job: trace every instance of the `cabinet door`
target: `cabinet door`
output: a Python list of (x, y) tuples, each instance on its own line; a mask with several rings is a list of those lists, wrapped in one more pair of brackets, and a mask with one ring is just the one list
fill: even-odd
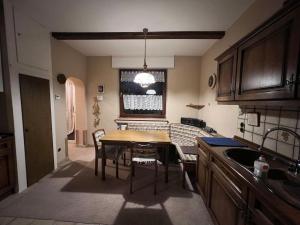
[(217, 59), (218, 63), (218, 78), (217, 85), (218, 83), (217, 96), (217, 101), (229, 101), (234, 100), (235, 87), (236, 67), (236, 58), (237, 54), (236, 53), (236, 49), (232, 49), (223, 54), (222, 56)]
[(209, 199), (208, 206), (210, 211), (211, 211), (214, 218), (218, 225), (241, 225), (245, 224), (246, 204), (241, 197), (240, 193), (236, 188), (234, 184), (220, 168), (216, 164), (212, 163), (211, 166), (209, 190)]
[(4, 196), (5, 196), (9, 193), (13, 192), (15, 179), (14, 178), (14, 159), (13, 155), (12, 142), (10, 141), (1, 141), (0, 144), (0, 199)]
[(296, 10), (289, 14), (260, 32), (255, 34), (238, 48), (238, 59), (237, 72), (236, 93), (235, 100), (257, 100), (288, 99), (295, 98), (296, 86), (294, 81), (296, 78), (299, 52), (300, 32), (300, 11)]
[(198, 169), (198, 173), (197, 185), (202, 197), (204, 201), (205, 203), (206, 201), (207, 193), (206, 195), (207, 184), (208, 166), (207, 159), (208, 161), (206, 153), (201, 149), (199, 147), (198, 152), (199, 152), (197, 168)]
[(39, 24), (28, 17), (16, 9), (14, 9), (14, 18), (15, 22), (17, 53), (17, 57), (18, 63), (40, 69), (47, 71), (51, 70), (50, 69), (50, 55), (51, 57), (50, 48), (50, 33), (43, 27)]

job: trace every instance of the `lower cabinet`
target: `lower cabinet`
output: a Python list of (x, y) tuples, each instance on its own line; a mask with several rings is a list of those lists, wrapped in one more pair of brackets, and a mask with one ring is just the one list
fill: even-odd
[(4, 197), (11, 193), (13, 193), (15, 188), (15, 171), (14, 164), (15, 166), (13, 147), (13, 139), (11, 138), (7, 138), (4, 140), (0, 140), (0, 200)]
[(201, 194), (201, 195), (203, 199), (205, 203), (206, 201), (207, 194), (207, 190), (208, 164), (208, 156), (206, 152), (199, 148), (198, 151), (199, 155), (198, 153), (197, 173), (197, 185), (198, 189)]
[(260, 224), (267, 225), (283, 225), (278, 219), (273, 216), (277, 214), (271, 211), (270, 207), (266, 206), (253, 192), (250, 192), (249, 195), (248, 205), (249, 209), (248, 208), (249, 220), (249, 225), (262, 225)]
[(246, 202), (242, 199), (242, 195), (240, 190), (235, 186), (233, 182), (215, 163), (211, 163), (210, 167), (209, 188), (208, 201), (207, 205), (215, 221), (219, 225), (242, 225), (246, 224), (246, 213), (247, 207)]

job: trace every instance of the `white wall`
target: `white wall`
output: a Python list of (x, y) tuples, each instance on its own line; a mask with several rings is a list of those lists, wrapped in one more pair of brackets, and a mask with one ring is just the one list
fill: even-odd
[[(119, 117), (119, 70), (112, 68), (112, 57), (88, 57), (87, 69), (88, 79), (87, 83), (88, 127), (88, 143), (92, 145), (91, 133), (96, 129), (93, 125), (94, 117), (92, 113), (94, 101), (93, 99), (97, 94), (97, 85), (104, 84), (104, 99), (100, 103), (100, 126), (97, 128), (103, 128), (107, 131), (115, 130), (117, 127), (114, 121)], [(200, 57), (175, 57), (175, 69), (168, 69), (167, 80), (167, 95), (166, 118), (170, 122), (179, 122), (181, 116), (192, 117), (197, 117), (198, 110), (186, 107), (186, 105), (191, 103), (196, 104), (199, 100), (199, 94)]]
[[(17, 55), (16, 39), (14, 27), (13, 4), (8, 0), (4, 0), (5, 15), (6, 25), (9, 66), (11, 81), (12, 102), (13, 110), (14, 129), (15, 133), (16, 155), (17, 163), (18, 183), (20, 192), (27, 188), (25, 155), (24, 144), (23, 128), (20, 93), (19, 80), (19, 75), (20, 73), (51, 80), (50, 81), (50, 91), (51, 101), (53, 140), (54, 159), (55, 167), (57, 166), (56, 145), (55, 125), (54, 120), (55, 117), (54, 112), (53, 89), (53, 85), (51, 77), (52, 72), (50, 66), (48, 69), (44, 69), (38, 68), (40, 66), (22, 64)], [(43, 47), (43, 53), (41, 54), (43, 58), (43, 62), (49, 61), (46, 65), (51, 65), (50, 40), (50, 33), (44, 28), (37, 23), (33, 21), (31, 21), (32, 29), (34, 26), (38, 26), (39, 31), (43, 30), (48, 34), (42, 37), (46, 38)], [(23, 15), (25, 20), (27, 21), (32, 20), (28, 16), (24, 15), (21, 11), (17, 12)], [(38, 51), (34, 57), (39, 58)]]
[(214, 59), (240, 39), (249, 33), (271, 16), (275, 12), (282, 6), (284, 0), (256, 0), (237, 21), (233, 24), (231, 28), (227, 30), (224, 38), (215, 43), (201, 58), (200, 96), (199, 103), (205, 105), (203, 109), (199, 111), (199, 118), (204, 119), (207, 123), (207, 125), (213, 127), (221, 134), (229, 137), (235, 135), (237, 130), (237, 119), (239, 111), (239, 106), (223, 105), (218, 105), (215, 100), (216, 96), (216, 89), (210, 89), (207, 84), (209, 76), (214, 73), (217, 73), (217, 63)]
[[(84, 85), (86, 84), (87, 57), (83, 55), (66, 44), (62, 41), (57, 40), (53, 38), (51, 40), (52, 63), (54, 94), (62, 97), (58, 100), (55, 100), (55, 112), (56, 118), (55, 125), (56, 123), (57, 143), (57, 149), (59, 148), (62, 150), (56, 154), (58, 154), (58, 162), (62, 161), (66, 158), (65, 145), (65, 139), (67, 138), (66, 117), (66, 102), (65, 95), (66, 97), (65, 89), (65, 85), (59, 84), (56, 79), (57, 74), (61, 73), (69, 77), (80, 79)], [(85, 128), (86, 130), (86, 120), (84, 121), (80, 121), (85, 123)], [(86, 112), (82, 112), (85, 116), (82, 117), (86, 117)], [(82, 125), (81, 128), (84, 128)]]

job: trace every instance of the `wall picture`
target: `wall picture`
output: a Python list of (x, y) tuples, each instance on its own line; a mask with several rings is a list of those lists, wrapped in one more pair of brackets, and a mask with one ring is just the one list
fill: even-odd
[(98, 85), (98, 93), (104, 93), (104, 85)]

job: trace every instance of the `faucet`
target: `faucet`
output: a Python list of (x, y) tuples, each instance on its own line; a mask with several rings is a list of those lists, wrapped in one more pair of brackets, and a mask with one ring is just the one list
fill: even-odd
[[(262, 143), (258, 149), (260, 151), (262, 151), (264, 144), (265, 141), (268, 135), (272, 132), (277, 130), (281, 130), (287, 132), (291, 134), (297, 139), (298, 139), (298, 140), (300, 144), (300, 135), (293, 131), (287, 128), (281, 127), (273, 127), (275, 128), (268, 129), (266, 133), (263, 136), (263, 138)], [(296, 174), (300, 173), (300, 145), (299, 148), (298, 158), (295, 163), (295, 174)]]

